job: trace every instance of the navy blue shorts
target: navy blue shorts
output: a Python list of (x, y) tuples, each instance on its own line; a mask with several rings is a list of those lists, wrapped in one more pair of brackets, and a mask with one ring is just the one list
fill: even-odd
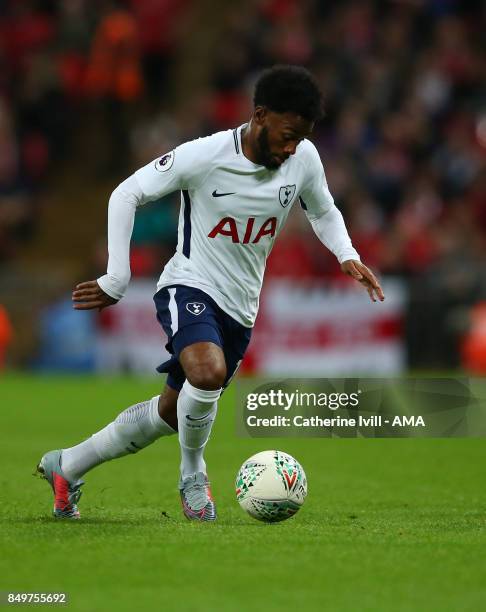
[(154, 299), (157, 311), (157, 318), (168, 337), (167, 350), (174, 356), (156, 368), (158, 372), (168, 374), (167, 385), (179, 392), (186, 378), (178, 358), (181, 352), (185, 347), (198, 342), (211, 342), (219, 346), (223, 350), (227, 369), (227, 375), (224, 386), (225, 388), (236, 372), (246, 351), (250, 340), (252, 329), (243, 326), (222, 310), (213, 299), (201, 290), (183, 285), (176, 285), (163, 288), (155, 294)]

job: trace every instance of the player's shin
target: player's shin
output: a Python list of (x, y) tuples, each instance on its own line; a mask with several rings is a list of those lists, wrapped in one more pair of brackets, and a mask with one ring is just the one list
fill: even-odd
[(129, 454), (133, 454), (152, 443), (160, 437), (177, 433), (159, 415), (158, 409), (159, 395), (150, 400), (139, 403), (129, 407), (119, 414), (115, 420), (86, 440), (75, 446), (62, 451), (62, 470), (69, 480), (77, 479), (96, 466), (103, 462)]
[(215, 390), (202, 390), (193, 386), (186, 380), (179, 395), (177, 406), (179, 437), (181, 452), (181, 475), (183, 479), (198, 472), (206, 473), (206, 466), (203, 455), (205, 447), (208, 441), (217, 410), (217, 401), (221, 393), (221, 389)]

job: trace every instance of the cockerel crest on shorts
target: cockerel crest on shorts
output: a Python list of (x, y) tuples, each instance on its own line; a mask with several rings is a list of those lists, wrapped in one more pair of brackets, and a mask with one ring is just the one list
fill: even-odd
[(190, 303), (186, 303), (186, 309), (192, 314), (196, 315), (196, 316), (200, 314), (206, 309), (206, 305), (204, 303), (198, 302), (194, 302)]

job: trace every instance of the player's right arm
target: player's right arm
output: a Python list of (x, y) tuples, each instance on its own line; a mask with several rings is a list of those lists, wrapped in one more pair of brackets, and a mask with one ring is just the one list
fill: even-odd
[(78, 310), (101, 309), (116, 303), (123, 297), (129, 282), (131, 273), (129, 260), (130, 242), (133, 229), (136, 208), (142, 204), (143, 194), (135, 175), (132, 175), (118, 186), (111, 195), (108, 208), (108, 253), (109, 251), (107, 273), (98, 279), (81, 283), (76, 286), (72, 295), (74, 309)]
[(78, 310), (101, 309), (118, 302), (124, 295), (131, 277), (130, 264), (130, 242), (133, 229), (135, 214), (138, 207), (172, 192), (191, 187), (198, 176), (197, 170), (202, 170), (199, 162), (202, 138), (197, 140), (185, 143), (169, 153), (151, 162), (137, 171), (118, 186), (111, 195), (108, 208), (108, 260), (107, 273), (96, 280), (79, 283), (72, 293), (73, 307)]

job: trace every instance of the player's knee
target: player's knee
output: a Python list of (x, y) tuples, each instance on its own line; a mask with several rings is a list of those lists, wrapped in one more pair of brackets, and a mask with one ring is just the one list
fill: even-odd
[(220, 362), (217, 363), (211, 362), (201, 363), (192, 367), (190, 371), (186, 374), (188, 380), (190, 384), (199, 389), (208, 390), (213, 390), (220, 389), (224, 384), (226, 376), (226, 368), (225, 364)]

